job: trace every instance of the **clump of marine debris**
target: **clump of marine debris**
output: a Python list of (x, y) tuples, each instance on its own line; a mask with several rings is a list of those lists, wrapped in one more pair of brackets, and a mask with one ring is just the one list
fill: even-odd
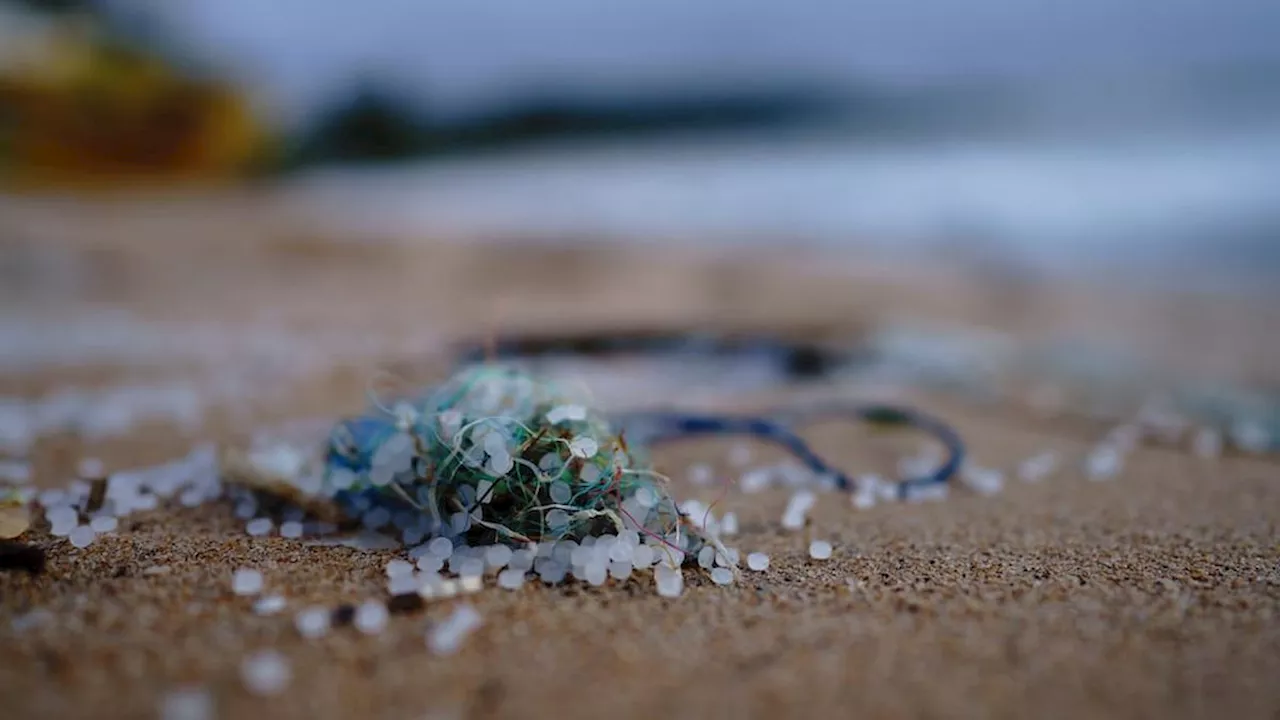
[[(701, 557), (709, 560), (716, 582), (731, 583), (738, 572), (738, 553), (720, 542), (718, 528), (672, 498), (667, 478), (654, 470), (645, 448), (632, 445), (583, 397), (510, 366), (471, 365), (425, 393), (376, 403), (368, 414), (338, 422), (319, 451), (272, 439), (245, 450), (227, 449), (222, 458), (225, 477), (243, 508), (272, 498), (336, 525), (358, 526), (365, 534), (380, 533), (409, 546), (425, 576), (416, 578), (420, 592), (442, 592), (444, 567), (462, 579), (500, 568), (499, 583), (514, 588), (523, 583), (530, 570), (552, 585), (571, 577), (596, 585), (653, 570), (659, 593), (678, 596), (682, 583), (680, 567)], [(412, 589), (409, 579), (395, 589)]]

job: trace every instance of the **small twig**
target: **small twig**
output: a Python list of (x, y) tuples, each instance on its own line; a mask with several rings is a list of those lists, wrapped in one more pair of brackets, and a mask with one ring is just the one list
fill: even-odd
[(107, 478), (103, 477), (93, 478), (89, 496), (86, 503), (85, 510), (86, 513), (94, 513), (101, 509), (104, 503), (108, 484)]

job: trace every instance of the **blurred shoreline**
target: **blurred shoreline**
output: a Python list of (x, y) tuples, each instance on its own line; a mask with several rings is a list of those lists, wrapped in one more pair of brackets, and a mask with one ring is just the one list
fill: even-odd
[(768, 134), (768, 142), (750, 133), (619, 143), (557, 144), (455, 160), (311, 171), (280, 187), (286, 201), (321, 210), (326, 227), (342, 227), (357, 235), (514, 236), (639, 239), (734, 248), (786, 243), (838, 253), (846, 249), (905, 257), (952, 256), (1077, 279), (1111, 270), (1123, 282), (1187, 285), (1222, 291), (1275, 281), (1280, 264), (1280, 132), (1137, 137), (1110, 140), (928, 139), (902, 142), (864, 141), (833, 133)]

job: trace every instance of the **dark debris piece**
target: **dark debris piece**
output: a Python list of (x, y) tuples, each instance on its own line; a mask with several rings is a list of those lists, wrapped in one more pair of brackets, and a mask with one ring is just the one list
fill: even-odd
[(407, 593), (393, 596), (387, 604), (389, 612), (393, 614), (406, 613), (410, 613), (418, 611), (425, 607), (425, 602), (419, 594), (415, 593)]
[(46, 557), (43, 549), (36, 546), (14, 541), (0, 541), (0, 571), (25, 571), (32, 575), (38, 575), (45, 569)]
[(349, 625), (353, 622), (356, 611), (356, 609), (353, 605), (344, 603), (335, 608), (332, 615), (332, 626), (337, 627), (341, 627)]

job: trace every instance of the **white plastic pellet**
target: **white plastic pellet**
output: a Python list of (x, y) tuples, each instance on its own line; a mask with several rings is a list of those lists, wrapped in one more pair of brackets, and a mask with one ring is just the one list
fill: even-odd
[(550, 484), (549, 493), (552, 502), (560, 504), (564, 504), (568, 503), (572, 496), (572, 490), (566, 482), (556, 481)]
[(733, 583), (734, 579), (734, 574), (730, 569), (723, 567), (717, 567), (710, 572), (712, 582), (718, 585), (728, 585)]
[(570, 406), (563, 405), (554, 407), (546, 414), (545, 419), (549, 424), (556, 425), (569, 419), (570, 411)]
[(470, 634), (480, 627), (483, 621), (480, 615), (472, 606), (464, 604), (456, 608), (449, 618), (434, 627), (427, 635), (427, 645), (432, 652), (441, 655), (447, 655), (455, 653)]
[(264, 586), (264, 579), (262, 574), (258, 570), (247, 568), (242, 568), (236, 570), (233, 576), (232, 585), (233, 592), (237, 595), (244, 596), (255, 595), (261, 592)]
[(765, 571), (769, 567), (770, 559), (768, 555), (758, 552), (748, 554), (747, 561), (747, 565), (749, 569), (759, 572)]
[(773, 473), (769, 468), (756, 468), (744, 472), (739, 479), (739, 487), (745, 494), (752, 494), (761, 492), (769, 488), (772, 483)]
[(548, 526), (552, 528), (560, 528), (566, 526), (569, 522), (569, 515), (563, 509), (555, 508), (546, 513), (545, 518)]
[(580, 545), (575, 541), (571, 540), (557, 541), (552, 549), (551, 557), (559, 563), (566, 566), (572, 564), (573, 551)]
[(314, 639), (324, 636), (330, 628), (330, 612), (326, 607), (314, 606), (305, 609), (297, 613), (294, 618), (295, 627), (301, 636), (310, 639)]
[(702, 548), (699, 552), (697, 558), (699, 566), (705, 569), (711, 569), (715, 563), (716, 551), (714, 547), (707, 545)]
[(429, 599), (442, 596), (441, 590), (445, 579), (440, 575), (436, 573), (423, 573), (419, 576), (420, 584), (417, 593), (425, 599)]
[(640, 507), (647, 509), (653, 508), (658, 504), (659, 500), (658, 494), (654, 489), (647, 486), (643, 486), (636, 491), (635, 498)]
[(685, 560), (685, 552), (665, 545), (655, 546), (655, 552), (658, 564), (672, 568), (677, 568), (682, 566)]
[(621, 541), (616, 541), (608, 546), (608, 559), (615, 562), (630, 561), (634, 551), (634, 546)]
[(77, 511), (69, 506), (57, 506), (47, 511), (46, 516), (51, 526), (51, 533), (56, 536), (62, 537), (70, 534), (79, 524), (79, 516)]
[(513, 569), (505, 569), (498, 574), (497, 582), (500, 587), (509, 590), (517, 590), (525, 583), (525, 572)]
[(270, 533), (273, 527), (273, 522), (270, 518), (260, 517), (249, 521), (246, 525), (246, 532), (251, 536), (264, 536)]
[(411, 575), (414, 571), (414, 565), (402, 559), (394, 559), (389, 561), (385, 567), (385, 573), (389, 578), (393, 578), (404, 575)]
[(859, 483), (857, 491), (852, 494), (851, 502), (854, 508), (860, 510), (866, 510), (874, 507), (877, 501), (876, 493), (873, 487), (865, 486)]
[(876, 474), (869, 474), (858, 477), (858, 496), (864, 496), (868, 500), (864, 500), (861, 509), (865, 510), (879, 502), (892, 502), (897, 500), (897, 483), (892, 483)]
[(660, 564), (654, 572), (656, 590), (659, 596), (670, 598), (679, 597), (683, 591), (683, 577), (680, 568), (673, 568)]
[(620, 581), (624, 581), (628, 579), (632, 573), (633, 567), (629, 560), (622, 561), (613, 561), (608, 564), (608, 572), (611, 577)]
[(494, 570), (498, 570), (507, 566), (511, 561), (513, 554), (512, 549), (506, 545), (500, 544), (495, 544), (485, 549), (484, 557), (484, 561), (487, 567)]
[(503, 431), (496, 428), (484, 428), (473, 434), (473, 441), (478, 435), (480, 438), (480, 443), (485, 452), (490, 455), (503, 454), (509, 453), (509, 443), (510, 437)]
[(431, 554), (446, 560), (452, 556), (454, 549), (452, 541), (444, 537), (436, 537), (428, 543), (428, 550)]
[(535, 551), (526, 550), (514, 551), (510, 560), (507, 565), (508, 568), (524, 572), (528, 572), (533, 566), (536, 559)]
[(563, 461), (558, 453), (552, 452), (543, 455), (539, 460), (538, 465), (539, 469), (554, 475), (563, 467)]
[(457, 566), (456, 574), (463, 578), (468, 577), (479, 577), (483, 576), (485, 569), (485, 565), (484, 561), (478, 558), (469, 557)]
[(698, 463), (688, 467), (688, 477), (691, 482), (696, 485), (707, 485), (711, 484), (714, 478), (714, 471), (710, 465), (703, 463)]
[(280, 529), (280, 536), (284, 538), (295, 539), (302, 537), (304, 531), (304, 527), (302, 523), (297, 521), (286, 521), (281, 524)]
[(635, 568), (647, 568), (653, 564), (655, 557), (652, 547), (646, 544), (640, 544), (633, 549), (632, 556), (632, 563)]
[(720, 531), (721, 535), (728, 536), (736, 535), (739, 531), (739, 526), (738, 519), (735, 513), (731, 512), (726, 512), (722, 519), (720, 526)]
[(731, 446), (728, 453), (728, 459), (731, 464), (738, 467), (743, 467), (750, 463), (752, 458), (752, 453), (751, 448), (747, 443), (738, 442)]
[(816, 501), (815, 493), (805, 490), (794, 493), (790, 498), (783, 514), (782, 523), (785, 530), (798, 530), (804, 527), (806, 516)]
[(819, 540), (815, 540), (809, 544), (809, 556), (814, 559), (819, 560), (826, 560), (832, 557), (833, 548), (830, 542)]
[(444, 566), (444, 559), (436, 555), (428, 553), (418, 558), (417, 564), (417, 568), (423, 572), (432, 573), (439, 572)]
[(594, 457), (599, 451), (598, 443), (592, 438), (584, 436), (579, 436), (570, 441), (569, 448), (571, 454), (575, 457), (583, 459), (588, 459)]
[(273, 615), (285, 609), (287, 602), (283, 596), (276, 595), (261, 597), (253, 606), (253, 611), (259, 615)]
[(77, 474), (80, 478), (87, 479), (96, 479), (105, 477), (105, 467), (103, 462), (99, 458), (88, 457), (80, 460), (77, 465)]
[(999, 493), (1004, 487), (1004, 475), (1000, 470), (966, 465), (961, 472), (961, 479), (968, 488), (982, 495), (991, 495)]
[(283, 691), (292, 679), (291, 667), (286, 657), (277, 651), (270, 649), (258, 651), (248, 656), (241, 664), (241, 677), (246, 688), (255, 695), (274, 695)]
[(688, 516), (689, 520), (696, 524), (697, 526), (702, 527), (710, 514), (708, 506), (696, 499), (689, 499), (680, 502), (679, 507), (680, 511)]
[(563, 581), (567, 573), (567, 568), (562, 564), (556, 561), (552, 560), (541, 565), (539, 572), (540, 579), (545, 583), (551, 585), (556, 585)]
[(1113, 479), (1120, 471), (1123, 464), (1123, 458), (1119, 450), (1111, 446), (1103, 445), (1091, 451), (1086, 459), (1085, 466), (1086, 475), (1090, 480), (1099, 481)]
[(389, 579), (387, 585), (388, 593), (393, 596), (398, 595), (415, 593), (419, 591), (422, 582), (415, 572), (392, 576)]
[(483, 578), (481, 574), (464, 575), (458, 579), (458, 586), (461, 592), (469, 594), (478, 592), (483, 589)]
[(591, 563), (586, 568), (584, 578), (589, 585), (596, 586), (603, 586), (607, 580), (608, 574), (608, 569), (606, 565), (602, 563)]
[(356, 610), (353, 623), (357, 630), (368, 635), (373, 635), (381, 633), (387, 625), (389, 614), (385, 605), (379, 601), (370, 600), (360, 605)]
[(72, 545), (77, 548), (85, 548), (92, 544), (95, 538), (96, 534), (92, 527), (88, 525), (79, 525), (69, 533), (68, 537)]
[(1017, 474), (1022, 481), (1031, 483), (1041, 481), (1053, 473), (1057, 466), (1057, 455), (1051, 452), (1044, 452), (1023, 461), (1018, 467)]
[(490, 456), (487, 467), (488, 472), (495, 477), (505, 476), (514, 466), (514, 461), (509, 453), (504, 450), (501, 452)]
[(161, 699), (159, 713), (161, 720), (212, 720), (215, 716), (215, 707), (212, 695), (205, 687), (187, 687), (171, 690)]

